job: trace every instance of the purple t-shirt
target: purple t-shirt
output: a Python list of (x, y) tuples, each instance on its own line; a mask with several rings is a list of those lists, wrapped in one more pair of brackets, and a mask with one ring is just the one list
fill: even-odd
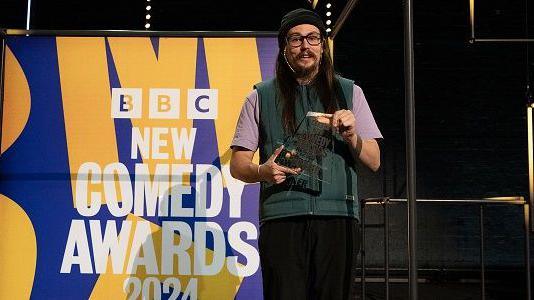
[[(246, 98), (239, 117), (231, 147), (238, 146), (245, 148), (252, 151), (256, 151), (258, 147), (259, 135), (259, 112), (258, 93), (254, 89)], [(366, 99), (361, 88), (354, 84), (352, 103), (353, 103), (352, 110), (356, 120), (356, 133), (364, 140), (382, 138), (382, 135), (375, 121)]]

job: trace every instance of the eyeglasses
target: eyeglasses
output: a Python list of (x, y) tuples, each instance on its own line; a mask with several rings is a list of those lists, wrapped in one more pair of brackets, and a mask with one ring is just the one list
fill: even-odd
[(287, 37), (287, 43), (292, 47), (297, 47), (301, 46), (305, 38), (309, 45), (314, 46), (321, 44), (322, 40), (321, 36), (319, 34), (315, 33), (311, 33), (305, 36), (295, 35), (294, 35)]

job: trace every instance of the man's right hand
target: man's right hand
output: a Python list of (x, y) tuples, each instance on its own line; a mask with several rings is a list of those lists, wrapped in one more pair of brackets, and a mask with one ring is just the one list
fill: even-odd
[(267, 161), (263, 164), (259, 165), (258, 172), (261, 180), (266, 181), (271, 183), (280, 184), (286, 180), (286, 175), (289, 174), (298, 175), (300, 171), (300, 168), (289, 168), (280, 165), (274, 162), (283, 149), (284, 147), (283, 145), (278, 148), (275, 151)]

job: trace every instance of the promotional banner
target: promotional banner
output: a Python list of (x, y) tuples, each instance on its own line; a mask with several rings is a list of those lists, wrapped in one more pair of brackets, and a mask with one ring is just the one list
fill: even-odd
[(276, 38), (180, 37), (42, 37), (10, 36), (6, 38), (0, 169), (0, 299), (262, 299), (261, 274), (257, 246), (258, 232), (258, 199), (259, 185), (243, 183), (232, 178), (229, 171), (230, 145), (241, 106), (254, 84), (273, 76), (277, 47)]

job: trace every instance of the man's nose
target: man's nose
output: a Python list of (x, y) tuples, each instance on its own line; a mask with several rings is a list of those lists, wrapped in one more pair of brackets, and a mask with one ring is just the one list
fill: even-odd
[(306, 38), (304, 38), (301, 44), (301, 49), (308, 49), (310, 46)]

